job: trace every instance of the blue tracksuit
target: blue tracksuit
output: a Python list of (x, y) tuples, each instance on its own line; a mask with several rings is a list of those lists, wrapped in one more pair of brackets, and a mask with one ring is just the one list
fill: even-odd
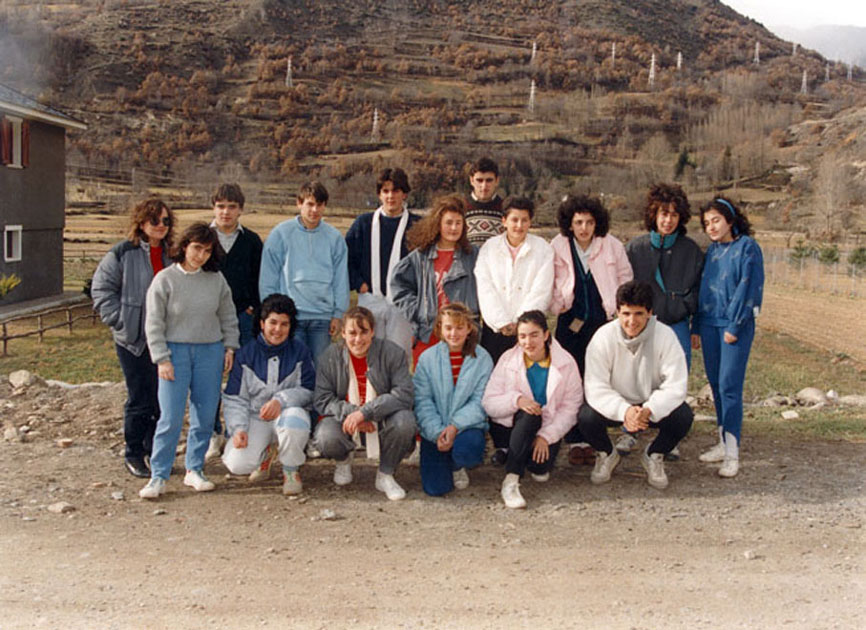
[[(755, 318), (762, 304), (764, 275), (762, 251), (756, 241), (748, 236), (741, 236), (730, 243), (712, 243), (707, 251), (700, 289), (698, 311), (695, 317), (695, 330), (700, 334), (706, 373), (713, 392), (718, 425), (725, 440), (727, 450), (736, 453), (736, 446), (739, 442), (743, 412), (742, 398), (746, 367), (755, 331)], [(732, 344), (724, 343), (725, 331), (737, 337), (737, 341)], [(728, 434), (735, 438), (735, 443), (728, 449)]]

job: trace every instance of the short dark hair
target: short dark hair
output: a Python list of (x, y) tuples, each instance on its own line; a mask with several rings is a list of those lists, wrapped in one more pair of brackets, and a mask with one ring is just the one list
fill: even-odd
[(498, 165), (491, 159), (487, 157), (482, 157), (471, 164), (470, 171), (470, 177), (477, 173), (481, 173), (492, 172), (498, 179), (499, 173)]
[(211, 205), (215, 205), (217, 201), (225, 201), (238, 203), (241, 208), (244, 208), (245, 199), (240, 186), (235, 183), (222, 183), (217, 189), (211, 197)]
[(273, 313), (288, 315), (290, 320), (289, 338), (293, 338), (297, 324), (297, 309), (292, 299), (284, 294), (275, 293), (270, 295), (263, 300), (259, 310), (259, 319), (263, 325), (268, 316)]
[(372, 312), (367, 308), (360, 306), (354, 306), (345, 311), (343, 318), (343, 329), (351, 319), (356, 322), (365, 322), (371, 330), (375, 330), (375, 318)]
[(322, 183), (318, 181), (307, 181), (301, 185), (297, 196), (297, 200), (300, 204), (308, 197), (312, 197), (318, 203), (327, 204), (329, 197), (328, 191)]
[(648, 312), (652, 312), (653, 302), (653, 294), (652, 287), (647, 283), (636, 280), (632, 280), (623, 284), (617, 289), (616, 296), (616, 307), (618, 311), (623, 305), (634, 306), (643, 306)]
[(659, 209), (673, 204), (675, 210), (679, 216), (677, 230), (682, 236), (687, 232), (686, 224), (691, 218), (690, 205), (686, 195), (681, 186), (675, 184), (657, 183), (649, 189), (644, 214), (644, 223), (647, 231), (657, 231), (657, 216)]
[[(539, 310), (530, 310), (522, 313), (517, 320), (517, 326), (523, 323), (531, 323), (537, 325), (543, 332), (549, 332), (547, 320), (544, 313)], [(551, 337), (549, 335), (545, 343), (547, 356), (549, 356), (550, 350)]]
[(504, 220), (508, 215), (510, 210), (518, 210), (529, 211), (530, 219), (534, 219), (535, 209), (533, 201), (527, 197), (519, 196), (510, 196), (502, 203), (503, 215), (502, 214)]
[(590, 214), (596, 222), (594, 236), (602, 237), (608, 234), (610, 222), (610, 214), (598, 198), (585, 195), (568, 195), (560, 204), (557, 210), (557, 221), (561, 234), (568, 237), (572, 235), (571, 225), (575, 214)]
[(732, 227), (732, 234), (735, 238), (740, 235), (746, 235), (750, 236), (754, 233), (750, 222), (740, 209), (731, 201), (724, 197), (716, 197), (700, 209), (700, 219), (702, 227), (704, 226), (704, 216), (707, 211), (712, 210), (718, 211)]
[(385, 168), (379, 175), (377, 179), (377, 196), (385, 183), (390, 181), (396, 189), (401, 190), (408, 195), (411, 191), (407, 174), (401, 168)]
[(221, 263), (225, 255), (220, 243), (215, 229), (203, 222), (195, 222), (186, 228), (181, 235), (178, 243), (174, 246), (171, 257), (174, 262), (181, 263), (185, 262), (185, 250), (190, 243), (194, 242), (211, 246), (211, 255), (201, 269), (205, 271), (219, 271)]

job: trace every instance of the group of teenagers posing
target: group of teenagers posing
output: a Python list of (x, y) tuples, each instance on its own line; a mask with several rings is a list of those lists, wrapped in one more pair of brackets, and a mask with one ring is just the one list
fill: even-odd
[[(237, 184), (222, 184), (212, 196), (213, 223), (193, 223), (174, 240), (175, 215), (160, 199), (147, 199), (133, 208), (127, 239), (114, 246), (99, 264), (92, 283), (93, 304), (112, 331), (129, 396), (124, 409), (125, 461), (130, 474), (150, 479), (139, 495), (153, 500), (165, 492), (190, 399), (184, 483), (201, 492), (215, 489), (202, 470), (208, 455), (220, 455), (230, 473), (266, 479), (277, 462), (283, 467), (283, 494), (301, 493), (300, 468), (309, 454), (335, 460), (334, 484), (351, 484), (353, 459), (358, 448), (379, 462), (374, 486), (393, 501), (406, 497), (393, 473), (419, 442), (422, 488), (433, 497), (469, 486), (469, 470), (483, 462), (488, 431), (494, 447), (491, 461), (506, 468), (500, 495), (508, 508), (526, 507), (519, 484), (526, 471), (537, 483), (547, 481), (563, 442), (571, 464), (592, 464), (591, 482), (604, 484), (643, 430), (658, 430), (640, 457), (651, 487), (668, 486), (664, 463), (690, 429), (694, 415), (685, 401), (692, 349), (701, 347), (716, 410), (719, 441), (699, 459), (720, 464), (718, 475), (732, 478), (738, 474), (743, 382), (763, 291), (763, 261), (747, 218), (733, 202), (718, 196), (700, 209), (700, 223), (712, 242), (705, 254), (685, 233), (691, 206), (679, 185), (658, 184), (649, 189), (644, 214), (646, 233), (624, 245), (609, 233), (609, 213), (597, 197), (569, 196), (557, 208), (558, 235), (550, 242), (530, 233), (535, 207), (528, 197), (499, 197), (497, 163), (483, 157), (471, 167), (471, 196), (443, 195), (423, 217), (408, 211), (409, 181), (402, 169), (385, 169), (377, 179), (379, 209), (359, 216), (344, 237), (323, 219), (329, 195), (321, 182), (304, 183), (297, 194), (298, 216), (275, 226), (265, 242), (239, 222), (245, 199)], [(610, 427), (622, 428), (615, 447), (607, 431)], [(549, 331), (546, 312), (557, 316), (555, 331)], [(358, 292), (357, 306), (349, 307), (352, 290)]]

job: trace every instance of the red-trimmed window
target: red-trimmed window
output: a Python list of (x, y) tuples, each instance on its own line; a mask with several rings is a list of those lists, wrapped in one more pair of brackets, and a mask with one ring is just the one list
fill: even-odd
[(30, 133), (29, 122), (20, 118), (8, 116), (4, 116), (0, 122), (0, 163), (13, 168), (21, 168), (29, 166), (29, 157)]

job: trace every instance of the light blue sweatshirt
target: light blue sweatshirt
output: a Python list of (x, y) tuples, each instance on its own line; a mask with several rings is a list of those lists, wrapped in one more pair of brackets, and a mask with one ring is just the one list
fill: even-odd
[(428, 441), (435, 441), (448, 424), (454, 424), (460, 432), (469, 429), (487, 429), (487, 415), (481, 403), (487, 382), (493, 369), (493, 362), (488, 353), (479, 344), (475, 349), (475, 357), (465, 356), (456, 385), (454, 384), (448, 344), (440, 342), (421, 353), (414, 375), (415, 397), (415, 413), (421, 436)]
[(328, 320), (341, 317), (349, 305), (349, 289), (346, 242), (338, 230), (323, 221), (313, 230), (305, 228), (298, 217), (280, 223), (270, 232), (263, 249), (259, 282), (259, 292), (262, 299), (274, 293), (281, 293), (290, 296), (297, 306), (299, 320)]

